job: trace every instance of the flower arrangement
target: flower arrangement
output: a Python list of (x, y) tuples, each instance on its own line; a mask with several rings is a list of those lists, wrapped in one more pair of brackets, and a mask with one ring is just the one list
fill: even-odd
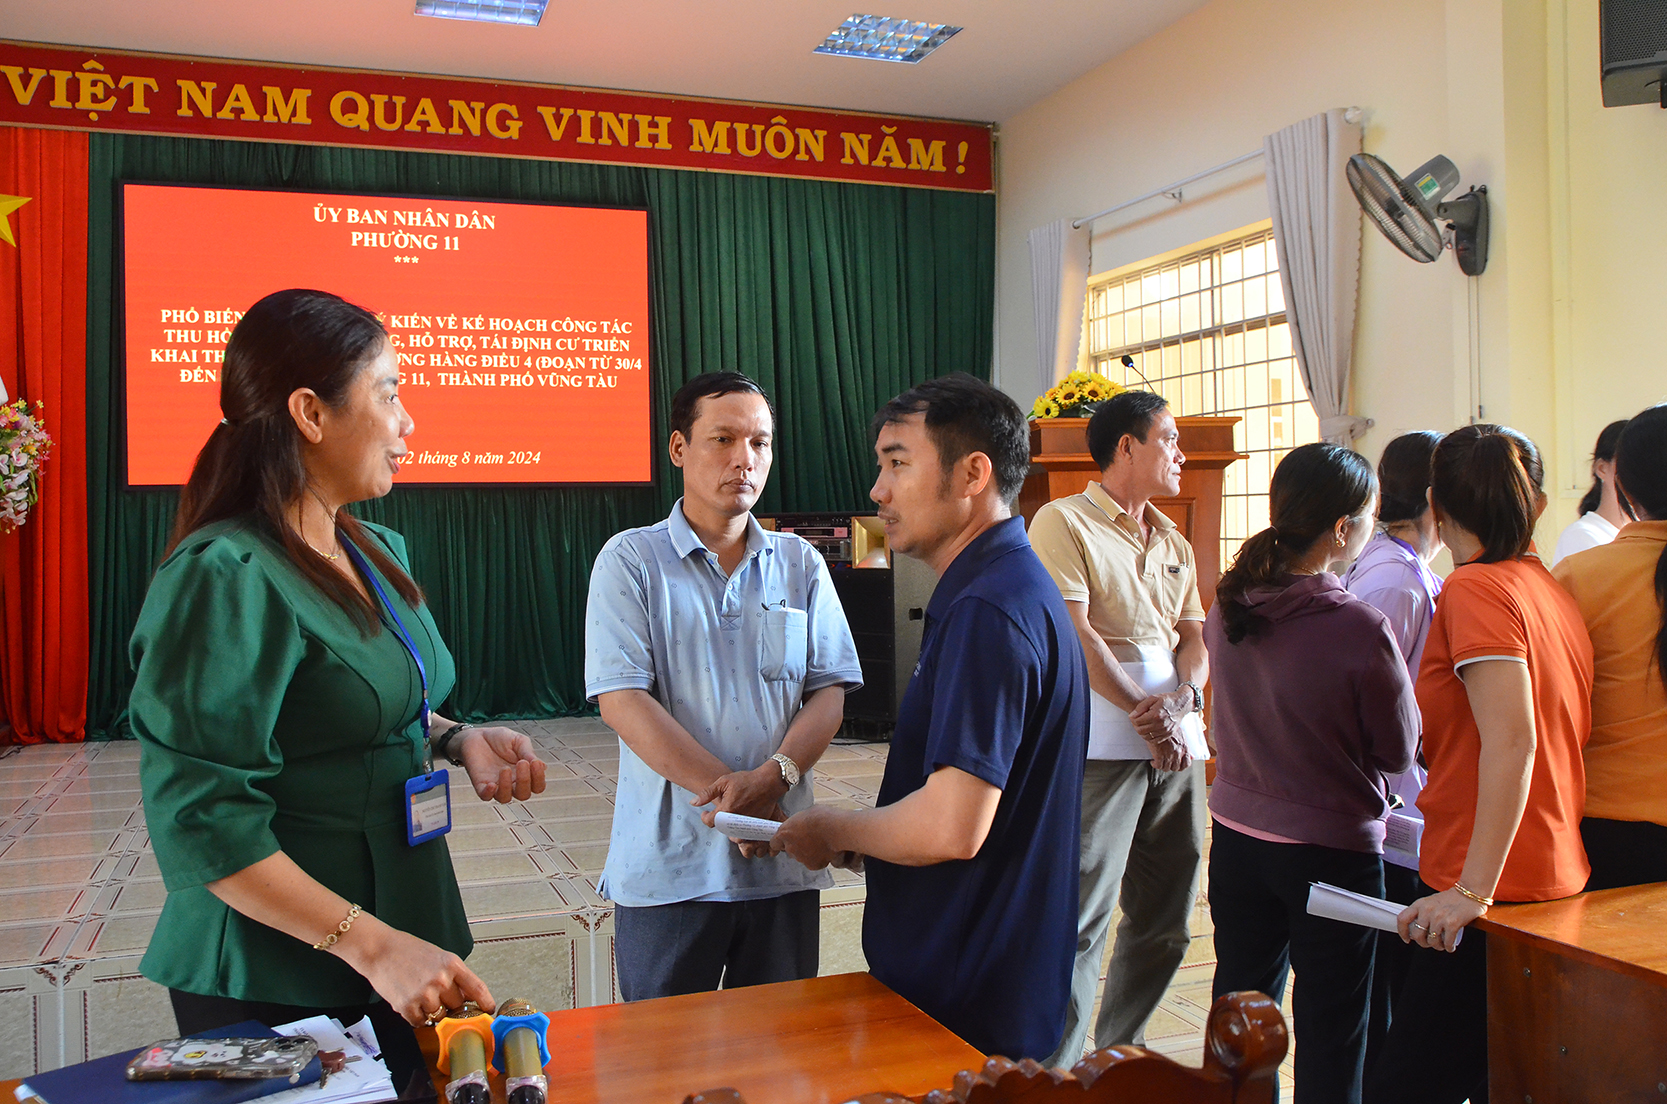
[(0, 532), (12, 532), (24, 523), (30, 509), (39, 500), (39, 472), (49, 454), (52, 442), (45, 430), (41, 403), (32, 404), (21, 398), (0, 406)]
[(1030, 416), (1037, 419), (1092, 416), (1099, 404), (1123, 392), (1126, 388), (1097, 373), (1084, 370), (1075, 370), (1036, 399)]

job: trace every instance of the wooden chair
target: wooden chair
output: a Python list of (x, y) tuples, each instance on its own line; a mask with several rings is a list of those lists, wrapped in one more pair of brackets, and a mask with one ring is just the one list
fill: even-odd
[[(1089, 1054), (1068, 1072), (1045, 1068), (1029, 1058), (1017, 1063), (998, 1056), (989, 1058), (981, 1070), (958, 1073), (952, 1088), (930, 1092), (919, 1104), (1272, 1104), (1279, 1065), (1287, 1054), (1289, 1039), (1278, 1005), (1259, 992), (1225, 994), (1214, 1003), (1208, 1018), (1203, 1069), (1194, 1069), (1132, 1045), (1112, 1047)], [(735, 1089), (708, 1090), (686, 1098), (683, 1104), (747, 1104)], [(881, 1091), (863, 1095), (846, 1104), (915, 1104), (909, 1098)]]

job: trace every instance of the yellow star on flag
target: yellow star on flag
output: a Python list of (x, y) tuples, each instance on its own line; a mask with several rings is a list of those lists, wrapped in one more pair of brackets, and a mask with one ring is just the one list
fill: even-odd
[(0, 240), (15, 247), (16, 243), (9, 220), (10, 214), (31, 200), (32, 197), (27, 197), (7, 195), (0, 195)]

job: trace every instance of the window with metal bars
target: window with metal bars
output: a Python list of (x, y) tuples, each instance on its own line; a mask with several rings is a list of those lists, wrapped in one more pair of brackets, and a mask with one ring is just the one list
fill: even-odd
[[(1138, 263), (1091, 279), (1086, 316), (1089, 367), (1126, 386), (1151, 389), (1165, 396), (1176, 415), (1237, 415), (1241, 420), (1234, 429), (1237, 449), (1250, 457), (1227, 468), (1223, 504), (1221, 562), (1227, 566), (1244, 540), (1268, 524), (1268, 486), (1273, 469), (1291, 448), (1320, 439), (1318, 424), (1294, 358), (1279, 275), (1277, 253), (1270, 223), (1187, 251), (1175, 258)], [(1124, 355), (1134, 360), (1132, 370), (1121, 363)]]

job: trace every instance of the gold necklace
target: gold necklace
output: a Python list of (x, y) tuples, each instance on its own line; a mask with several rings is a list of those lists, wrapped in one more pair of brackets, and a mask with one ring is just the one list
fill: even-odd
[(341, 557), (339, 532), (336, 527), (335, 511), (331, 510), (318, 493), (310, 487), (308, 488), (320, 506), (324, 508), (331, 522), (331, 528), (332, 534), (337, 535), (338, 551), (334, 553), (327, 553), (313, 546), (302, 533), (303, 542), (318, 555), (332, 562), (339, 561)]

